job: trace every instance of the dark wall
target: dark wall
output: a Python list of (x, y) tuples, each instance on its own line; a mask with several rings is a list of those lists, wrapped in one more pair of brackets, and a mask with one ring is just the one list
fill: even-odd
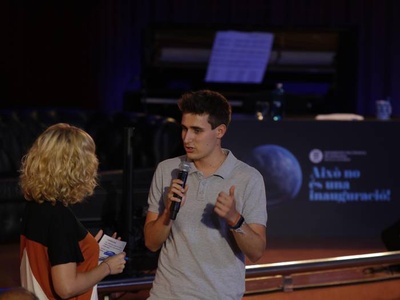
[(358, 83), (356, 99), (347, 99), (355, 102), (356, 114), (373, 115), (375, 110), (374, 101), (380, 98), (392, 97), (394, 114), (400, 116), (400, 89), (396, 84), (400, 78), (400, 17), (400, 2), (393, 0), (374, 1), (356, 0), (271, 0), (167, 1), (156, 0), (142, 1), (119, 0), (111, 1), (102, 0), (70, 1), (64, 0), (52, 2), (20, 0), (11, 0), (0, 3), (2, 35), (0, 107), (19, 106), (70, 106), (120, 111), (123, 107), (123, 97), (126, 92), (140, 90), (141, 40), (142, 31), (151, 23), (206, 25), (247, 25), (255, 28), (263, 26), (280, 26), (288, 28), (306, 27), (351, 28), (358, 32), (358, 60), (353, 62), (358, 66)]

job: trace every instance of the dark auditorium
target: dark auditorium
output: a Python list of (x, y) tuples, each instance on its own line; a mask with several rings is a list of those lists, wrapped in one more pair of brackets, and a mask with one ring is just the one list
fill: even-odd
[[(204, 295), (203, 299), (288, 300), (318, 299), (331, 300), (400, 300), (400, 144), (398, 140), (400, 125), (400, 0), (292, 0), (204, 1), (120, 0), (52, 1), (5, 0), (0, 4), (2, 36), (0, 66), (0, 299), (10, 299), (18, 291), (35, 298), (101, 299), (141, 300), (148, 299), (200, 299), (196, 292)], [(46, 166), (55, 164), (57, 155), (40, 156), (46, 132), (58, 123), (66, 123), (94, 142), (98, 168), (92, 182), (88, 169), (75, 170), (80, 163), (71, 158), (67, 165), (59, 161), (53, 175), (70, 180), (71, 198), (81, 186), (93, 184), (82, 199), (67, 202), (65, 188), (50, 180), (29, 188), (42, 194), (30, 193), (23, 176), (37, 177)], [(26, 244), (26, 233), (34, 230), (26, 225), (50, 201), (49, 210), (63, 209), (86, 237), (81, 239), (72, 228), (64, 228), (57, 238), (46, 228)], [(189, 219), (185, 207), (196, 190), (196, 207), (219, 187), (235, 181), (227, 168), (243, 162), (241, 178), (247, 178), (246, 170), (258, 175), (220, 192)], [(185, 97), (199, 92), (220, 94), (229, 106), (229, 121), (225, 120), (214, 99), (184, 104)], [(228, 281), (244, 291), (233, 297), (203, 275)], [(237, 275), (227, 272), (229, 263), (217, 262), (215, 249), (233, 257), (238, 267)], [(179, 158), (191, 166), (185, 169), (166, 170)], [(169, 206), (178, 202), (181, 210), (175, 219), (169, 218)], [(46, 189), (52, 186), (61, 193), (54, 202)], [(199, 271), (189, 275), (177, 267), (186, 264)], [(33, 261), (45, 258), (49, 261), (38, 269)], [(185, 234), (199, 235), (197, 239), (191, 237), (182, 249)], [(81, 160), (88, 152), (86, 141), (82, 146)], [(168, 259), (180, 262), (171, 269)], [(81, 267), (91, 260), (94, 269)], [(63, 147), (60, 135), (55, 146)], [(127, 255), (116, 263), (121, 251)], [(83, 243), (91, 240), (90, 251)], [(214, 112), (209, 113), (207, 105), (214, 106)], [(244, 199), (247, 194), (259, 199)]]

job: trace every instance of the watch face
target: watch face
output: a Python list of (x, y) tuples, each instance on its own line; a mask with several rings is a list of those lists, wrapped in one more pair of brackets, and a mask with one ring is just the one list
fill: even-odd
[(239, 227), (240, 228), (235, 229), (231, 229), (232, 231), (237, 232), (243, 234), (244, 232), (242, 228), (244, 223), (245, 222), (242, 222)]
[(242, 227), (240, 227), (237, 229), (233, 231), (243, 234), (244, 232), (242, 229)]

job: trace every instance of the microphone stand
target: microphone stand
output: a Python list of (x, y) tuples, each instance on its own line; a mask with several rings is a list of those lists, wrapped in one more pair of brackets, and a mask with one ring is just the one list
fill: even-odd
[[(123, 213), (123, 235), (120, 236), (127, 241), (127, 249), (125, 249), (128, 259), (132, 259), (133, 255), (133, 248), (134, 240), (132, 234), (133, 224), (132, 220), (133, 216), (133, 157), (134, 152), (133, 145), (135, 127), (128, 127), (124, 129), (124, 154), (123, 177), (123, 205), (122, 209)], [(132, 264), (127, 263), (127, 267)]]

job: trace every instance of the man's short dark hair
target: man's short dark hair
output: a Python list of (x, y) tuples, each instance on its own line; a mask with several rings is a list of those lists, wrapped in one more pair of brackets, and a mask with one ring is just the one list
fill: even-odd
[(201, 90), (193, 92), (189, 92), (182, 95), (178, 102), (179, 109), (181, 110), (182, 114), (189, 113), (200, 115), (209, 114), (208, 121), (213, 129), (222, 124), (224, 124), (228, 127), (230, 123), (231, 119), (231, 107), (227, 99), (221, 94), (215, 91), (207, 90)]

